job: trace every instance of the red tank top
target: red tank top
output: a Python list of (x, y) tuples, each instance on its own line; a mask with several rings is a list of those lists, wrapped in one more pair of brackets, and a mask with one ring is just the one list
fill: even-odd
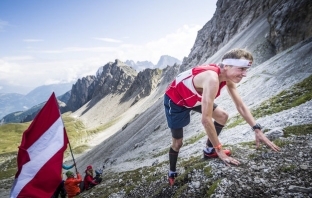
[[(215, 64), (210, 64), (208, 65), (202, 65), (188, 70), (179, 74), (166, 90), (166, 93), (172, 101), (176, 104), (180, 106), (184, 106), (188, 108), (191, 108), (196, 106), (201, 105), (201, 101), (202, 95), (196, 91), (193, 81), (193, 78), (198, 74), (208, 70), (215, 71), (218, 75), (219, 77), (220, 73), (220, 68)], [(220, 94), (220, 90), (226, 85), (226, 81), (224, 81), (220, 83), (218, 92), (215, 98), (217, 98)]]

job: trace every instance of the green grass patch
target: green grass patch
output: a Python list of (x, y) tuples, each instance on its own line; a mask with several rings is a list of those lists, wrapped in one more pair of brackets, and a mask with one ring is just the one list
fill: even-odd
[(111, 121), (97, 127), (93, 129), (88, 130), (88, 133), (96, 133), (104, 130), (110, 127), (119, 121), (119, 118), (112, 120)]
[(138, 156), (140, 157), (133, 158), (125, 161), (128, 161), (126, 162), (137, 161), (142, 161), (146, 158), (142, 156)]
[(241, 145), (245, 147), (251, 148), (255, 148), (256, 144), (255, 141), (250, 141), (248, 142), (244, 142), (238, 143)]
[(289, 137), (291, 135), (298, 135), (296, 136), (303, 135), (312, 134), (312, 124), (304, 124), (306, 125), (302, 125), (290, 126), (283, 129), (284, 133), (285, 138), (286, 137)]
[(213, 169), (209, 166), (205, 167), (204, 167), (203, 171), (204, 169), (204, 174), (208, 177), (212, 177), (213, 176), (211, 170)]
[(290, 141), (280, 140), (282, 139), (277, 139), (273, 141), (274, 144), (280, 147), (282, 147), (286, 145), (290, 144)]
[(218, 186), (218, 185), (221, 181), (221, 179), (219, 179), (213, 183), (210, 187), (207, 192), (207, 197), (210, 198), (212, 194), (213, 194), (215, 190)]
[(0, 128), (0, 137), (4, 137), (0, 139), (0, 154), (4, 153), (17, 152), (19, 146), (21, 142), (23, 132), (29, 127), (30, 123), (8, 123), (10, 124), (1, 125)]
[(185, 140), (183, 144), (183, 146), (187, 146), (188, 145), (193, 144), (199, 140), (203, 137), (207, 135), (206, 134), (205, 132), (201, 132), (200, 134), (197, 134), (188, 139)]
[(241, 124), (247, 123), (246, 122), (241, 115), (237, 114), (238, 115), (234, 116), (228, 120), (228, 124), (224, 127), (224, 129), (228, 129), (233, 128)]
[[(83, 149), (88, 149), (89, 147), (85, 145), (80, 145), (84, 143), (82, 142), (85, 138), (104, 130), (118, 122), (118, 119), (113, 120), (98, 127), (90, 130), (87, 130), (81, 120), (71, 117), (68, 113), (64, 113), (62, 116), (66, 131), (72, 147), (75, 153), (79, 153), (83, 152)], [(0, 154), (5, 153), (13, 152), (17, 152), (22, 139), (23, 132), (30, 126), (31, 122), (25, 123), (13, 123), (5, 124), (0, 126), (0, 136), (5, 138), (0, 138)]]
[(311, 75), (305, 79), (301, 82), (294, 85), (288, 89), (284, 90), (275, 96), (267, 100), (260, 104), (260, 106), (255, 109), (252, 110), (252, 113), (256, 119), (262, 117), (283, 111), (302, 104), (312, 99), (312, 75)]
[(182, 197), (180, 196), (184, 193), (183, 192), (187, 190), (188, 186), (187, 182), (186, 184), (185, 184), (178, 189), (173, 197), (173, 198), (177, 198)]
[[(263, 117), (267, 115), (271, 115), (288, 109), (298, 106), (312, 99), (312, 75), (311, 75), (305, 79), (301, 82), (294, 85), (288, 89), (284, 90), (275, 96), (261, 103), (258, 107), (252, 109), (250, 110), (255, 119)], [(223, 129), (229, 129), (241, 124), (246, 124), (245, 120), (238, 114), (228, 120), (227, 125)]]
[(153, 155), (153, 158), (160, 157), (161, 156), (169, 153), (169, 148), (165, 149), (161, 151), (156, 154)]
[(78, 146), (73, 149), (73, 153), (75, 154), (79, 154), (84, 152), (85, 150), (90, 149), (90, 146), (86, 145), (80, 145)]
[(0, 180), (9, 178), (15, 175), (17, 171), (17, 153), (15, 152), (10, 152), (12, 153), (8, 153), (2, 154), (1, 153), (0, 158), (10, 158), (10, 159), (5, 161), (5, 162), (1, 164), (0, 169)]

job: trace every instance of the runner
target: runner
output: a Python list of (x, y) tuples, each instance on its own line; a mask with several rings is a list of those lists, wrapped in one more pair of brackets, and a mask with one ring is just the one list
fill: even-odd
[(253, 60), (251, 53), (243, 49), (233, 49), (226, 53), (222, 58), (222, 62), (218, 64), (201, 65), (181, 73), (178, 75), (168, 88), (164, 96), (164, 103), (168, 126), (171, 130), (172, 136), (172, 144), (169, 153), (170, 169), (168, 175), (170, 185), (173, 186), (175, 177), (177, 177), (176, 166), (179, 151), (183, 143), (183, 127), (187, 126), (190, 122), (190, 110), (202, 113), (201, 121), (208, 137), (205, 150), (203, 150), (204, 154), (204, 158), (215, 158), (219, 157), (226, 165), (230, 166), (230, 164), (239, 165), (239, 161), (229, 156), (232, 152), (223, 149), (218, 137), (228, 118), (228, 114), (213, 101), (219, 96), (222, 88), (226, 87), (228, 92), (235, 104), (237, 109), (240, 114), (252, 128), (255, 132), (255, 137), (257, 148), (261, 141), (275, 151), (281, 149), (268, 139), (261, 130), (261, 126), (255, 120), (237, 92), (235, 84), (240, 82), (244, 76), (246, 78), (247, 69), (250, 68)]

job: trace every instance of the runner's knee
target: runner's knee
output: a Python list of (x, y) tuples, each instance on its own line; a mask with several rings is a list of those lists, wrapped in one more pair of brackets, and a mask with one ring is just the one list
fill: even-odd
[(229, 116), (227, 112), (223, 111), (225, 112), (222, 112), (222, 118), (224, 122), (224, 125), (228, 119)]
[(172, 145), (172, 149), (178, 152), (179, 151), (183, 144), (182, 140), (180, 141), (173, 141)]
[(225, 125), (226, 121), (227, 122), (229, 114), (228, 116), (228, 113), (222, 110), (221, 111), (219, 110), (217, 114), (214, 116), (214, 120), (220, 124)]
[(183, 138), (174, 138), (173, 136), (172, 141), (172, 149), (176, 151), (177, 153), (182, 146), (183, 144)]

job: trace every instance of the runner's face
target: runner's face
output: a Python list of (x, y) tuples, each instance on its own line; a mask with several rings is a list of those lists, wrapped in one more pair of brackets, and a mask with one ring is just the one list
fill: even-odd
[(228, 72), (228, 76), (231, 81), (235, 83), (239, 83), (242, 79), (244, 77), (246, 77), (247, 73), (247, 69), (248, 69), (247, 67), (243, 67), (231, 66), (230, 68), (229, 66)]

